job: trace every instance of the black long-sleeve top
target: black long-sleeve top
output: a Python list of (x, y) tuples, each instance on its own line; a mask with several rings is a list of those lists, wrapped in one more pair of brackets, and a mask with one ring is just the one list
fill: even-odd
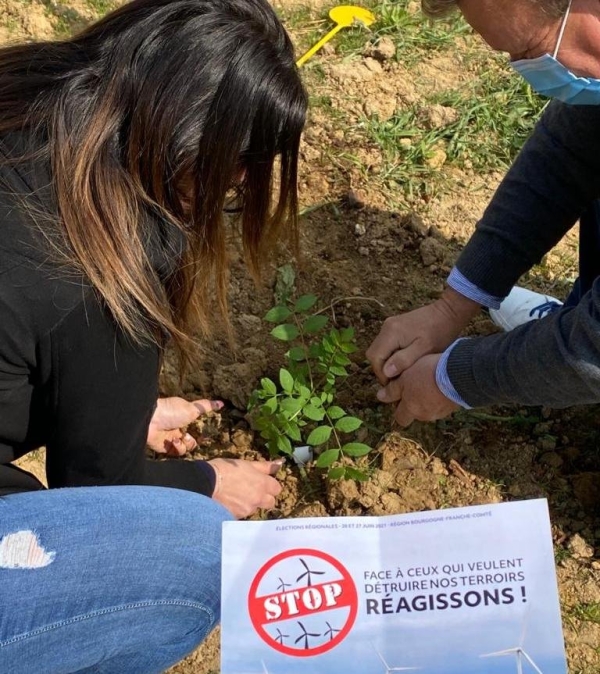
[(42, 160), (26, 159), (17, 163), (5, 161), (27, 151), (21, 134), (8, 134), (0, 139), (0, 495), (28, 489), (33, 485), (22, 472), (7, 464), (37, 447), (46, 446), (46, 468), (49, 487), (138, 484), (175, 487), (207, 494), (212, 493), (211, 469), (198, 462), (176, 460), (155, 462), (146, 458), (145, 449), (148, 427), (157, 400), (160, 351), (157, 345), (137, 346), (120, 330), (86, 279), (58, 263), (52, 248), (52, 220), (35, 214), (44, 211), (52, 215), (52, 180)]

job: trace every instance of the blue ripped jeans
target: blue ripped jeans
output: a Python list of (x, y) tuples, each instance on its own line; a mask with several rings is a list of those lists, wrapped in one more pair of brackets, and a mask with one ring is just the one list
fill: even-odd
[(79, 488), (20, 493), (0, 498), (0, 673), (7, 674), (150, 674), (162, 672), (198, 646), (218, 622), (220, 611), (221, 522), (232, 518), (225, 509), (210, 499), (194, 493), (172, 489), (134, 486)]

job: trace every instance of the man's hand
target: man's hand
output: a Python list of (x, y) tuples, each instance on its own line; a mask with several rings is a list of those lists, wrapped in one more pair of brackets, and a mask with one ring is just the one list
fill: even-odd
[(457, 410), (459, 406), (442, 394), (437, 385), (435, 377), (437, 365), (441, 356), (440, 354), (423, 356), (416, 363), (404, 371), (402, 375), (392, 380), (383, 388), (379, 390), (377, 396), (380, 401), (388, 403), (398, 402), (395, 414), (395, 419), (400, 426), (405, 427), (411, 424), (414, 420), (425, 421), (431, 421), (443, 418)]
[(275, 497), (279, 495), (282, 488), (279, 482), (273, 477), (283, 465), (284, 460), (270, 461), (251, 461), (220, 458), (216, 458), (208, 462), (215, 470), (217, 478), (215, 489), (212, 497), (226, 508), (238, 519), (249, 517), (259, 509), (272, 509), (275, 504)]
[(388, 318), (366, 354), (380, 383), (385, 386), (389, 380), (399, 376), (419, 359), (428, 354), (443, 352), (459, 335), (469, 322), (480, 311), (481, 306), (475, 302), (464, 297), (449, 287), (444, 292), (441, 298), (431, 304), (408, 313)]
[(147, 445), (157, 453), (164, 453), (174, 456), (180, 456), (194, 449), (197, 443), (189, 434), (182, 434), (181, 429), (196, 420), (199, 416), (208, 412), (222, 409), (223, 405), (222, 401), (198, 400), (190, 402), (178, 397), (158, 399), (156, 408), (150, 423), (148, 432)]

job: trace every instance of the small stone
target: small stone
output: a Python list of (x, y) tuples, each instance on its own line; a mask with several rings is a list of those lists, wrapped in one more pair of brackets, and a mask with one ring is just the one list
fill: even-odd
[(363, 107), (365, 114), (369, 117), (377, 116), (380, 121), (387, 121), (391, 119), (396, 111), (397, 105), (395, 97), (391, 96), (383, 96), (376, 98), (369, 98), (364, 102)]
[(401, 498), (396, 492), (389, 492), (381, 495), (380, 502), (383, 510), (382, 514), (395, 514), (405, 512), (405, 507)]
[(359, 209), (364, 208), (366, 200), (366, 194), (361, 190), (349, 190), (346, 196), (346, 200), (348, 207), (353, 208)]
[(533, 435), (540, 436), (545, 435), (549, 433), (551, 429), (551, 424), (547, 422), (543, 422), (535, 425), (533, 429)]
[(366, 228), (364, 224), (362, 223), (356, 223), (354, 228), (354, 232), (357, 237), (361, 237), (365, 235), (366, 233)]
[(444, 241), (444, 236), (439, 228), (435, 225), (431, 225), (429, 228), (428, 233), (429, 236), (434, 238), (440, 241)]
[(566, 548), (572, 553), (574, 557), (586, 559), (592, 558), (594, 555), (594, 548), (586, 542), (579, 534), (574, 534), (571, 538)]
[(401, 148), (406, 150), (411, 148), (413, 144), (412, 140), (409, 138), (401, 138), (399, 141), (399, 145)]
[(251, 431), (243, 429), (237, 429), (232, 433), (231, 440), (236, 447), (246, 449), (251, 448), (253, 440), (253, 434)]
[(431, 155), (426, 159), (426, 164), (431, 168), (435, 169), (440, 168), (446, 163), (447, 159), (447, 153), (441, 147), (437, 147), (432, 149)]
[[(549, 435), (545, 435), (539, 439), (537, 444), (543, 451), (548, 452), (553, 452), (556, 448), (557, 443), (557, 439), (553, 436)], [(562, 465), (562, 458), (561, 463)]]
[(580, 451), (578, 447), (569, 446), (564, 452), (565, 457), (568, 461), (572, 462), (578, 459), (580, 455)]
[(436, 457), (432, 459), (430, 466), (432, 473), (435, 475), (440, 475), (444, 476), (449, 474), (443, 462), (438, 458)]
[(451, 107), (436, 104), (429, 107), (424, 111), (426, 124), (429, 129), (438, 129), (453, 123), (457, 121), (459, 114), (457, 110)]
[(591, 510), (597, 509), (599, 505), (599, 500), (598, 495), (600, 492), (600, 473), (596, 472), (587, 472), (575, 475), (572, 479), (573, 490), (576, 497), (584, 508)]
[(411, 213), (406, 219), (403, 223), (407, 229), (422, 237), (426, 237), (428, 233), (428, 229), (419, 215), (415, 213)]
[(421, 243), (419, 249), (423, 265), (427, 267), (443, 259), (445, 252), (444, 246), (438, 241), (431, 237), (427, 237)]
[(325, 507), (322, 503), (318, 502), (314, 502), (298, 507), (294, 512), (294, 517), (330, 517)]
[(368, 70), (376, 74), (383, 73), (383, 69), (379, 61), (371, 57), (366, 57), (364, 60), (364, 64)]
[(380, 61), (383, 61), (391, 59), (396, 55), (396, 46), (393, 40), (388, 37), (382, 37), (377, 44), (372, 47), (371, 54), (374, 58)]
[(513, 497), (518, 498), (523, 495), (523, 491), (519, 483), (514, 483), (508, 487), (508, 494)]
[(328, 481), (327, 487), (328, 491), (328, 502), (331, 508), (335, 508), (352, 505), (359, 497), (359, 490), (356, 482), (352, 480), (343, 480)]
[(364, 256), (362, 257), (367, 257), (370, 255), (370, 251), (369, 248), (365, 247), (359, 247), (358, 251), (359, 255)]
[(543, 455), (539, 458), (541, 463), (548, 466), (552, 468), (558, 468), (562, 466), (563, 460), (561, 456), (555, 452), (549, 451)]

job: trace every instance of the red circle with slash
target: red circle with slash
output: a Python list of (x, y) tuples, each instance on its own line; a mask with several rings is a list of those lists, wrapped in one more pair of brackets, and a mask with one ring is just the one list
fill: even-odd
[[(258, 634), (270, 647), (284, 654), (299, 657), (315, 656), (326, 652), (336, 647), (347, 637), (355, 621), (358, 610), (358, 593), (354, 582), (348, 570), (335, 558), (318, 550), (301, 548), (285, 551), (272, 558), (260, 568), (251, 585), (248, 596), (248, 610), (253, 625)], [(307, 645), (303, 648), (295, 648), (278, 641), (267, 631), (266, 626), (276, 625), (280, 622), (325, 613), (341, 609), (348, 609), (344, 624), (330, 640), (313, 647)], [(295, 557), (313, 557), (328, 565), (335, 580), (316, 584), (293, 588), (287, 591), (258, 595), (259, 585), (271, 573), (275, 574), (275, 567), (280, 563)]]

